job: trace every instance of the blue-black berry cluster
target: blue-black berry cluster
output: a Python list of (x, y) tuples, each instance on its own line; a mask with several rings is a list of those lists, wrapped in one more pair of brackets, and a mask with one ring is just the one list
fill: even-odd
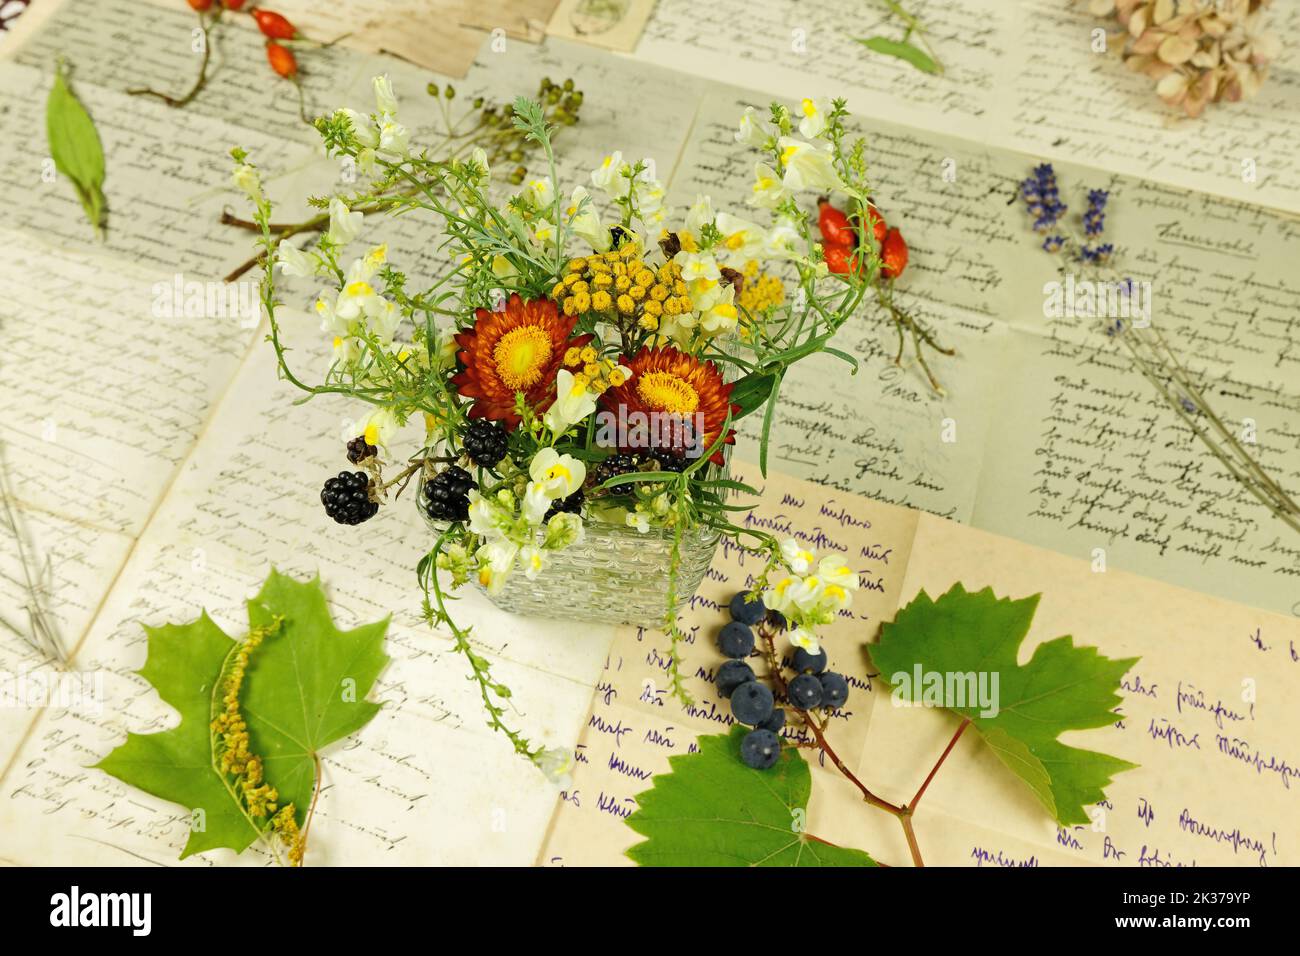
[[(721, 628), (717, 637), (718, 648), (728, 660), (719, 667), (714, 678), (719, 695), (730, 700), (733, 715), (736, 720), (753, 728), (741, 741), (741, 756), (744, 763), (753, 769), (769, 769), (779, 760), (781, 747), (779, 734), (785, 724), (786, 714), (777, 704), (773, 691), (758, 679), (745, 659), (754, 651), (756, 640), (752, 629), (762, 624), (776, 630), (784, 629), (786, 621), (779, 614), (767, 610), (761, 599), (743, 590), (732, 598), (729, 609), (732, 620)], [(797, 710), (809, 710), (821, 707), (837, 709), (847, 701), (849, 689), (847, 680), (843, 675), (827, 671), (828, 658), (824, 650), (814, 654), (796, 647), (790, 664), (795, 674), (786, 687), (787, 701)]]
[(327, 479), (321, 491), (320, 498), (328, 516), (340, 524), (357, 525), (376, 515), (379, 505), (370, 498), (370, 479), (364, 471), (340, 472), (337, 476)]
[(715, 679), (719, 694), (731, 701), (732, 713), (736, 720), (754, 728), (742, 739), (742, 759), (747, 765), (756, 769), (768, 769), (776, 763), (780, 755), (781, 743), (777, 735), (786, 720), (784, 710), (777, 708), (774, 694), (767, 685), (759, 681), (751, 667), (743, 660), (754, 651), (756, 641), (752, 628), (765, 620), (768, 612), (760, 599), (747, 600), (749, 592), (740, 592), (730, 603), (732, 620), (721, 629), (717, 639), (719, 650), (729, 659), (719, 667)]
[(424, 506), (429, 517), (436, 521), (468, 521), (469, 492), (474, 486), (474, 481), (469, 472), (455, 465), (451, 465), (423, 485)]

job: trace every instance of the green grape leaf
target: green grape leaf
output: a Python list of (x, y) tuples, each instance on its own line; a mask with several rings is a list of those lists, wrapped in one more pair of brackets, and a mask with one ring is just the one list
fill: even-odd
[[(266, 780), (278, 789), (280, 806), (293, 802), (300, 827), (314, 795), (318, 754), (326, 746), (357, 731), (373, 717), (381, 705), (364, 699), (388, 659), (382, 648), (389, 619), (342, 632), (334, 626), (320, 581), (298, 582), (272, 570), (259, 593), (247, 603), (250, 628), (268, 627), (279, 617), (281, 626), (252, 653), (240, 694), (241, 710), (248, 725), (251, 752), (263, 758)], [(211, 728), (215, 695), (225, 665), (238, 645), (204, 613), (190, 624), (147, 628), (148, 656), (139, 672), (182, 717), (178, 727), (161, 733), (133, 735), (95, 766), (132, 786), (195, 811), (195, 825), (180, 857), (220, 847), (242, 852), (261, 834), (235, 797), (231, 778), (216, 769)]]
[(102, 233), (107, 203), (102, 189), (105, 176), (105, 160), (99, 136), (93, 121), (80, 101), (72, 91), (67, 80), (69, 71), (65, 63), (59, 62), (56, 67), (53, 84), (46, 103), (46, 126), (48, 146), (56, 169), (72, 182), (87, 217), (97, 234)]
[(895, 40), (880, 36), (874, 36), (869, 38), (858, 38), (858, 42), (874, 52), (893, 57), (905, 61), (920, 71), (930, 74), (937, 74), (939, 70), (938, 64), (924, 51), (908, 42)]
[[(1119, 681), (1138, 659), (1109, 659), (1092, 647), (1075, 647), (1069, 635), (1040, 644), (1023, 667), (1016, 660), (1036, 610), (1040, 595), (1016, 600), (995, 597), (991, 588), (969, 593), (959, 583), (934, 601), (923, 591), (883, 627), (879, 643), (866, 647), (876, 668), (904, 699), (934, 703), (925, 692), (929, 675), (940, 675), (947, 686), (949, 677), (987, 675), (984, 687), (992, 688), (992, 675), (998, 675), (996, 710), (977, 700), (942, 700), (942, 705), (970, 720), (1001, 761), (1028, 785), (1051, 815), (1063, 826), (1089, 822), (1084, 808), (1100, 801), (1113, 776), (1136, 765), (1108, 755), (1067, 746), (1057, 740), (1066, 731), (1104, 727), (1118, 720)], [(964, 687), (977, 686), (968, 677)]]
[(699, 752), (670, 757), (671, 773), (655, 775), (652, 787), (636, 797), (639, 808), (626, 819), (627, 826), (648, 839), (630, 848), (626, 854), (641, 866), (875, 866), (875, 861), (864, 851), (829, 845), (807, 835), (798, 824), (804, 820), (811, 787), (809, 767), (795, 748), (785, 747), (777, 766), (760, 772), (742, 764), (739, 744), (749, 729), (736, 726), (729, 735), (709, 735), (698, 738)]

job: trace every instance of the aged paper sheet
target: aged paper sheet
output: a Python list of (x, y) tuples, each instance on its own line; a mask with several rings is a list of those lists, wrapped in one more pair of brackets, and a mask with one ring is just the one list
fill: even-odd
[[(948, 394), (935, 399), (913, 368), (900, 368), (879, 316), (854, 317), (837, 343), (862, 363), (856, 375), (826, 355), (800, 365), (784, 384), (771, 467), (821, 484), (777, 506), (827, 540), (855, 543), (865, 561), (858, 630), (873, 628), (921, 586), (986, 570), (993, 587), (1050, 593), (1049, 576), (1088, 567), (1102, 548), (1108, 568), (1076, 593), (1121, 607), (1149, 606), (1152, 594), (1192, 609), (1167, 618), (1199, 635), (1211, 624), (1229, 649), (1243, 628), (1254, 636), (1248, 649), (1279, 678), (1296, 653), (1288, 621), (1126, 577), (1130, 570), (1277, 612), (1299, 614), (1300, 551), (1239, 494), (1097, 333), (1041, 315), (1042, 284), (1055, 276), (1013, 200), (1017, 181), (1043, 156), (1077, 189), (1112, 189), (1111, 228), (1134, 277), (1157, 281), (1157, 321), (1216, 383), (1225, 409), (1258, 425), (1261, 454), (1284, 481), (1300, 482), (1299, 289), (1291, 265), (1300, 246), (1296, 221), (1247, 202), (1295, 210), (1295, 73), (1281, 63), (1257, 104), (1214, 112), (1229, 145), (1206, 151), (1188, 124), (1168, 123), (1143, 83), (1072, 48), (1083, 21), (1048, 2), (973, 0), (934, 16), (955, 83), (939, 85), (861, 51), (844, 32), (844, 3), (775, 9), (666, 1), (628, 4), (625, 21), (651, 18), (635, 58), (614, 58), (584, 42), (515, 43), (533, 28), (502, 23), (510, 41), (496, 50), (471, 16), (394, 16), (391, 4), (278, 5), (311, 36), (356, 35), (303, 56), (308, 112), (371, 104), (370, 76), (389, 72), (417, 139), (437, 128), (438, 110), (423, 88), (454, 74), (460, 97), (532, 93), (541, 77), (572, 77), (587, 94), (580, 134), (560, 140), (562, 175), (577, 183), (609, 147), (669, 170), (675, 207), (710, 192), (718, 205), (740, 205), (751, 173), (730, 139), (740, 109), (778, 94), (854, 91), (883, 208), (906, 231), (913, 258), (899, 300), (937, 327), (959, 357), (935, 363)], [(268, 75), (260, 35), (242, 25), (220, 40), (218, 75), (188, 110), (124, 94), (130, 85), (181, 88), (193, 77), (192, 13), (180, 6), (70, 0), (39, 5), (44, 26), (0, 61), (0, 201), (16, 213), (0, 237), (16, 266), (0, 278), (0, 327), (7, 335), (0, 395), (15, 410), (0, 426), (24, 531), (54, 571), (52, 612), (78, 669), (107, 675), (102, 710), (0, 710), (0, 857), (16, 861), (172, 862), (184, 837), (181, 812), (86, 769), (131, 731), (175, 719), (132, 672), (144, 659), (141, 623), (186, 620), (205, 604), (233, 634), (242, 631), (241, 600), (272, 564), (300, 576), (321, 572), (339, 618), (358, 623), (397, 609), (381, 695), (387, 706), (361, 742), (329, 755), (320, 862), (531, 862), (550, 820), (554, 791), (488, 733), (449, 642), (417, 621), (412, 565), (429, 541), (412, 508), (401, 507), (367, 544), (322, 523), (311, 489), (343, 462), (336, 448), (357, 409), (319, 403), (296, 408), (243, 301), (253, 284), (218, 281), (251, 253), (247, 232), (219, 226), (222, 210), (243, 208), (228, 182), (228, 146), (249, 148), (277, 199), (339, 189), (341, 169), (321, 156), (290, 87)], [(700, 623), (699, 713), (677, 716), (662, 697), (659, 635), (621, 636), (606, 661), (612, 630), (508, 617), (472, 596), (464, 612), (523, 709), (517, 721), (558, 746), (585, 736), (578, 776), (558, 821), (582, 799), (618, 849), (631, 796), (698, 732), (720, 727), (726, 712), (711, 710), (708, 625)], [(1143, 653), (1160, 696), (1132, 691), (1128, 733), (1113, 746), (1147, 765), (1161, 718), (1201, 737), (1168, 772), (1195, 776), (1211, 757), (1287, 791), (1288, 742), (1263, 702), (1224, 752), (1199, 705), (1184, 702), (1180, 680), (1231, 708), (1228, 675), (1249, 675), (1252, 657), (1180, 670), (1147, 643), (1185, 641), (1171, 625), (1114, 632), (1093, 621), (1087, 633), (1110, 654)], [(1144, 852), (1130, 829), (1062, 836), (1015, 809), (1024, 796), (1003, 781), (991, 795), (1013, 807), (1005, 821), (964, 822), (962, 803), (934, 790), (933, 853), (952, 862), (1105, 861), (1109, 835), (1133, 863)], [(43, 179), (30, 132), (41, 128), (53, 57), (66, 55), (108, 152), (109, 238), (95, 243), (66, 181)], [(1270, 840), (1213, 799), (1172, 808), (1164, 785), (1118, 791), (1114, 814), (1129, 815), (1138, 796), (1156, 808), (1151, 846), (1182, 857), (1238, 863)], [(844, 730), (865, 766), (894, 712), (859, 656), (835, 662), (855, 677), (855, 719)], [(409, 217), (383, 223), (395, 260), (416, 277), (442, 273), (433, 225)], [(902, 860), (897, 826), (817, 797), (836, 836)], [(1129, 105), (1113, 116), (1060, 77), (1072, 58)], [(0, 625), (0, 670), (18, 674), (38, 663), (5, 615)], [(189, 283), (230, 290), (219, 314), (197, 321), (185, 312)], [(729, 553), (690, 613), (713, 616), (727, 576), (747, 573)], [(903, 505), (1065, 552), (1054, 557), (892, 506)], [(1066, 55), (1007, 56), (1030, 28), (1045, 32)], [(18, 607), (16, 552), (0, 548), (0, 602)], [(396, 31), (409, 63), (374, 54), (374, 24)], [(1242, 783), (1243, 802), (1269, 822), (1287, 805)], [(1085, 628), (1067, 596), (1040, 636)], [(553, 855), (577, 863), (599, 848), (573, 843), (557, 822)], [(302, 360), (324, 366), (311, 322), (293, 325)], [(628, 725), (655, 729), (644, 755), (621, 756)], [(947, 724), (927, 713), (917, 747), (943, 746)], [(987, 558), (982, 564), (927, 563), (957, 547)], [(1259, 155), (1259, 181), (1242, 184), (1239, 155)], [(912, 764), (883, 752), (870, 764), (898, 768), (904, 791)], [(1061, 140), (1076, 114), (1088, 117), (1088, 140)], [(807, 53), (786, 55), (794, 28), (806, 29)], [(742, 449), (752, 457), (758, 422), (744, 421)], [(591, 686), (609, 720), (589, 725)], [(1239, 827), (1243, 839), (1190, 844)], [(738, 39), (728, 25), (768, 18)], [(305, 305), (314, 290), (287, 285), (289, 297)], [(980, 751), (966, 740), (957, 757), (978, 764)], [(845, 787), (819, 772), (818, 795)]]
[[(1094, 31), (1104, 24), (1087, 14), (1086, 3), (1068, 7), (1057, 0), (932, 0), (908, 8), (929, 27), (934, 46), (947, 71), (941, 76), (924, 75), (901, 61), (867, 52), (856, 40), (878, 34), (897, 38), (902, 30), (881, 5), (842, 0), (798, 4), (774, 0), (724, 0), (703, 4), (688, 0), (659, 0), (636, 52), (637, 58), (784, 98), (844, 96), (853, 112), (1057, 161), (1076, 160), (1097, 168), (1300, 213), (1300, 170), (1295, 149), (1300, 113), (1300, 65), (1295, 48), (1284, 52), (1255, 101), (1214, 108), (1203, 122), (1189, 120), (1161, 104), (1147, 78), (1128, 72), (1112, 54), (1093, 52)], [(1276, 3), (1271, 13), (1279, 36), (1294, 36), (1300, 27), (1300, 7)]]
[[(773, 476), (762, 484), (763, 502), (753, 514), (757, 526), (845, 557), (862, 582), (851, 615), (825, 631), (830, 667), (850, 677), (850, 700), (825, 732), (843, 761), (880, 796), (896, 803), (909, 801), (958, 725), (948, 711), (894, 706), (886, 676), (872, 669), (864, 649), (899, 607), (923, 590), (936, 597), (960, 581), (970, 591), (991, 587), (999, 597), (1043, 596), (1019, 660), (1027, 661), (1037, 643), (1067, 634), (1109, 656), (1142, 658), (1123, 679), (1121, 717), (1113, 727), (1067, 734), (1066, 743), (1117, 755), (1140, 766), (1117, 776), (1091, 825), (1062, 829), (972, 731), (963, 736), (919, 806), (915, 824), (926, 864), (986, 866), (1091, 865), (1294, 865), (1300, 858), (1294, 804), (1300, 757), (1292, 731), (1300, 714), (1300, 622), (1119, 572), (1096, 572), (1086, 563), (923, 514), (840, 494), (811, 484)], [(726, 733), (735, 721), (711, 684), (722, 657), (714, 645), (730, 596), (753, 581), (752, 558), (728, 551), (684, 617), (691, 708), (670, 697), (664, 684), (665, 636), (626, 627), (615, 638), (584, 732), (572, 784), (562, 796), (539, 862), (550, 865), (613, 865), (640, 837), (623, 823), (655, 774), (669, 771), (669, 757), (690, 753), (698, 734)], [(837, 844), (865, 849), (882, 862), (905, 866), (910, 860), (901, 830), (890, 816), (872, 809), (832, 765), (815, 763), (806, 831)], [(788, 716), (785, 737), (806, 740), (808, 732)], [(757, 655), (750, 662), (761, 675), (765, 667)]]

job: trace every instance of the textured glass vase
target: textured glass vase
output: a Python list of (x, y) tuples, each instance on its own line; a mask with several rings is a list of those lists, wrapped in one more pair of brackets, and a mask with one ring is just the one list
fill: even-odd
[[(545, 569), (530, 581), (518, 567), (495, 595), (473, 582), (497, 607), (515, 614), (572, 619), (595, 623), (628, 624), (659, 627), (668, 611), (669, 574), (673, 541), (672, 532), (652, 528), (644, 534), (628, 526), (592, 519), (584, 519), (585, 532), (583, 542), (549, 554)], [(682, 534), (676, 589), (677, 607), (691, 600), (713, 559), (721, 536), (708, 528), (696, 528)], [(441, 532), (447, 525), (430, 520), (420, 505), (420, 513), (433, 530)]]
[[(544, 570), (530, 581), (520, 570), (510, 576), (499, 592), (487, 596), (499, 608), (517, 614), (577, 619), (590, 622), (660, 626), (668, 610), (669, 572), (673, 535), (654, 528), (643, 534), (627, 526), (593, 520), (587, 521), (583, 542), (551, 554)], [(683, 534), (680, 546), (680, 563), (676, 587), (678, 606), (689, 600), (698, 588), (713, 558), (719, 541), (718, 533), (699, 527)]]

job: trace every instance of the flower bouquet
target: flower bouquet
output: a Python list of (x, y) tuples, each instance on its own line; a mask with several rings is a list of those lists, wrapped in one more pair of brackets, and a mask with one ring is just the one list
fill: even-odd
[[(310, 394), (346, 394), (371, 406), (346, 448), (353, 469), (326, 480), (320, 498), (337, 523), (360, 524), (414, 481), (418, 507), (437, 539), (418, 567), (428, 622), (448, 627), (479, 682), (490, 722), (535, 762), (550, 759), (501, 722), (508, 689), (496, 682), (448, 611), (449, 591), (472, 581), (504, 608), (584, 619), (661, 625), (673, 636), (670, 683), (684, 701), (675, 612), (697, 587), (721, 538), (766, 556), (768, 572), (786, 563), (775, 539), (735, 521), (731, 494), (755, 492), (727, 474), (737, 421), (762, 409), (761, 467), (783, 375), (791, 364), (822, 350), (856, 364), (830, 341), (869, 292), (888, 307), (886, 314), (918, 344), (933, 340), (891, 301), (893, 283), (907, 261), (900, 233), (887, 229), (867, 190), (864, 141), (847, 139), (843, 102), (824, 108), (807, 99), (796, 114), (776, 103), (766, 117), (748, 109), (736, 132), (737, 147), (757, 150), (751, 205), (762, 223), (697, 199), (680, 221), (671, 216), (651, 161), (626, 161), (618, 151), (603, 157), (583, 183), (561, 186), (546, 103), (517, 99), (512, 129), (545, 159), (548, 171), (499, 201), (484, 150), (457, 159), (411, 148), (386, 77), (375, 80), (377, 108), (370, 116), (344, 109), (315, 122), (328, 151), (356, 164), (370, 179), (357, 194), (312, 200), (329, 214), (329, 227), (308, 250), (280, 241), (256, 171), (237, 149), (235, 178), (253, 200), (264, 253), (262, 295), (283, 377)], [(355, 257), (346, 254), (368, 212), (433, 216), (449, 261), (445, 273), (419, 291), (379, 244)], [(327, 282), (314, 305), (334, 349), (323, 382), (308, 385), (290, 365), (277, 310), (275, 270)], [(411, 422), (424, 434), (395, 476), (385, 477), (400, 430)]]

